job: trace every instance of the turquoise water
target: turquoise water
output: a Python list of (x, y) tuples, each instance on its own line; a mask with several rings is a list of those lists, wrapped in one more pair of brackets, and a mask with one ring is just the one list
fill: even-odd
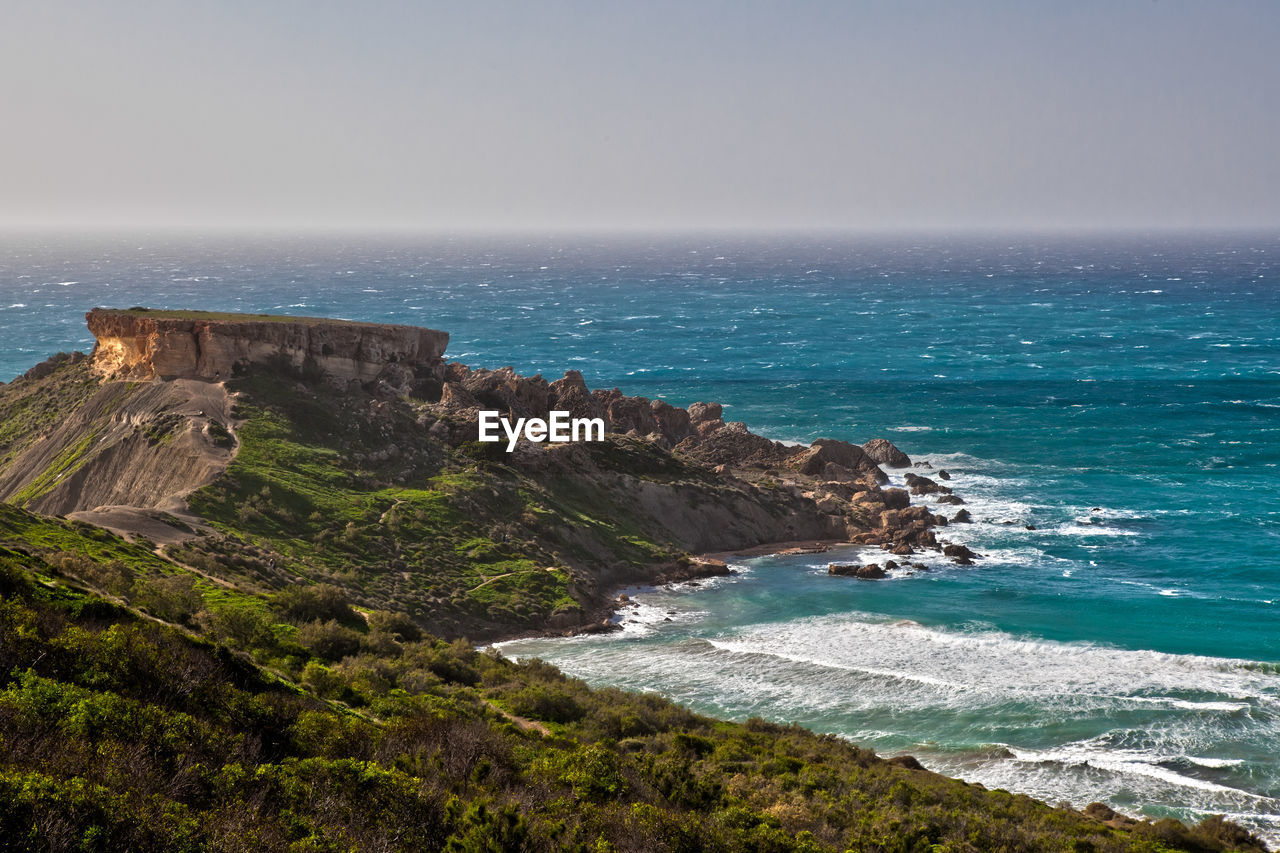
[(506, 645), (509, 654), (542, 656), (591, 681), (651, 689), (724, 717), (762, 716), (844, 734), (884, 752), (910, 751), (936, 770), (1077, 805), (1101, 799), (1132, 812), (1235, 815), (1280, 844), (1280, 444), (1280, 237), (1254, 234), (1186, 237), (894, 239), (708, 237), (603, 239), (217, 238), (6, 238), (0, 242), (0, 378), (10, 378), (50, 352), (89, 345), (81, 314), (96, 304), (293, 312), (420, 324), (450, 330), (452, 359), (555, 376), (580, 368), (589, 382), (685, 404), (710, 398), (727, 404), (726, 415), (777, 439), (888, 437), (914, 457), (948, 469), (979, 524), (947, 530), (987, 556), (974, 568), (948, 567), (871, 584), (824, 575), (831, 555), (743, 560), (736, 576), (696, 587), (642, 591), (621, 635)]

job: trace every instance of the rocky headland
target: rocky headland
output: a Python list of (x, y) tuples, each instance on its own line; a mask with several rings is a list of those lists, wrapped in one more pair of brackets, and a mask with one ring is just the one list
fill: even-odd
[[(910, 467), (911, 459), (887, 440), (820, 439), (807, 446), (787, 445), (753, 433), (742, 422), (725, 422), (721, 404), (701, 401), (686, 407), (589, 386), (576, 370), (554, 379), (443, 362), (447, 333), (410, 327), (259, 315), (93, 309), (86, 319), (98, 342), (90, 358), (55, 359), (2, 390), (31, 429), (10, 429), (0, 451), (0, 497), (40, 512), (78, 518), (181, 551), (216, 574), (237, 558), (254, 566), (254, 581), (269, 589), (298, 582), (299, 577), (340, 583), (358, 602), (405, 605), (437, 634), (492, 638), (538, 630), (564, 631), (596, 626), (611, 613), (619, 586), (683, 579), (724, 571), (723, 563), (695, 557), (812, 541), (878, 545), (898, 560), (927, 551), (967, 565), (976, 555), (937, 536), (950, 521), (940, 508), (963, 501), (932, 479), (906, 473), (906, 489), (891, 487), (885, 469)], [(514, 448), (477, 442), (478, 412), (496, 409), (508, 417), (546, 418), (554, 410), (605, 421), (606, 441), (559, 444), (521, 442)], [(351, 562), (340, 564), (318, 550), (332, 536), (350, 544)]]

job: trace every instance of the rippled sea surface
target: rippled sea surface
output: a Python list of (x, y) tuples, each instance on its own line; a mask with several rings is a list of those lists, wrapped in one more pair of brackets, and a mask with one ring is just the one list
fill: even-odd
[(736, 576), (695, 586), (637, 591), (623, 632), (603, 637), (508, 643), (507, 654), (541, 656), (588, 680), (656, 691), (704, 711), (736, 719), (756, 715), (842, 734), (886, 753), (911, 752), (935, 770), (1077, 806), (1099, 799), (1132, 813), (1233, 816), (1280, 844), (1280, 310), (1280, 236), (1249, 234), (1056, 238), (634, 237), (541, 238), (21, 236), (0, 237), (0, 379), (10, 379), (54, 351), (91, 346), (81, 315), (93, 305), (175, 307), (307, 314), (426, 325), (451, 332), (450, 357), (479, 367), (506, 365), (556, 378), (566, 367), (581, 370), (588, 382), (680, 403), (716, 399), (735, 418), (776, 439), (887, 437), (917, 459), (947, 470), (977, 523), (946, 532), (985, 555), (972, 569), (932, 562), (932, 570), (870, 583), (826, 576), (826, 563), (880, 553), (755, 558), (738, 562)]

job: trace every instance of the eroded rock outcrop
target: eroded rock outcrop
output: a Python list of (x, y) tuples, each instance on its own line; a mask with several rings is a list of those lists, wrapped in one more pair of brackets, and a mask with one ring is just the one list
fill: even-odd
[(912, 463), (907, 454), (902, 451), (886, 439), (879, 438), (866, 442), (861, 448), (875, 463), (895, 468), (910, 467)]
[[(753, 433), (742, 422), (725, 422), (720, 403), (697, 402), (683, 410), (664, 401), (625, 395), (620, 389), (589, 389), (580, 372), (568, 370), (562, 378), (549, 383), (541, 376), (522, 377), (509, 367), (489, 371), (451, 362), (443, 371), (443, 394), (420, 420), (435, 435), (457, 444), (476, 440), (479, 410), (496, 409), (513, 418), (547, 418), (552, 410), (603, 420), (607, 433), (633, 436), (673, 452), (681, 461), (706, 467), (720, 482), (710, 492), (695, 498), (684, 483), (643, 481), (626, 484), (631, 506), (641, 510), (686, 547), (718, 551), (772, 541), (826, 539), (877, 544), (903, 554), (940, 547), (931, 529), (949, 522), (923, 506), (911, 506), (908, 490), (886, 487), (889, 478), (879, 466), (911, 462), (904, 453), (885, 440), (874, 440), (862, 446), (839, 440), (817, 439), (809, 446), (784, 444)], [(509, 459), (518, 468), (545, 472), (560, 468), (582, 473), (593, 469), (583, 449), (520, 442)], [(951, 490), (907, 473), (908, 484), (923, 482), (935, 486), (934, 490), (911, 489), (913, 494), (947, 493)], [(760, 511), (767, 502), (775, 512)]]
[(153, 311), (142, 309), (118, 310), (95, 308), (86, 315), (88, 327), (98, 341), (93, 354), (93, 367), (100, 376), (122, 379), (183, 378), (213, 381), (228, 379), (251, 364), (262, 364), (281, 359), (298, 368), (311, 365), (337, 382), (370, 382), (387, 377), (394, 386), (442, 372), (442, 356), (448, 341), (448, 333), (419, 327), (278, 316)]
[(828, 574), (835, 576), (846, 576), (866, 580), (877, 580), (889, 577), (884, 567), (874, 564), (864, 565), (831, 563), (828, 567)]

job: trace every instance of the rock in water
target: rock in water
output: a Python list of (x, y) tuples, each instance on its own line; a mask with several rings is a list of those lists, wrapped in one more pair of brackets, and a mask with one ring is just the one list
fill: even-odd
[(966, 546), (959, 544), (947, 544), (942, 548), (944, 556), (951, 557), (958, 565), (972, 565), (972, 559), (981, 556), (972, 551)]
[(912, 463), (909, 457), (902, 451), (890, 442), (884, 439), (877, 438), (867, 442), (862, 447), (866, 454), (876, 463), (896, 468), (910, 467)]
[(908, 472), (904, 477), (905, 482), (913, 495), (942, 494), (951, 494), (951, 489), (941, 485), (931, 479)]
[(828, 575), (845, 576), (871, 580), (882, 579), (888, 576), (881, 566), (873, 564), (862, 566), (854, 564), (834, 564), (829, 564)]

